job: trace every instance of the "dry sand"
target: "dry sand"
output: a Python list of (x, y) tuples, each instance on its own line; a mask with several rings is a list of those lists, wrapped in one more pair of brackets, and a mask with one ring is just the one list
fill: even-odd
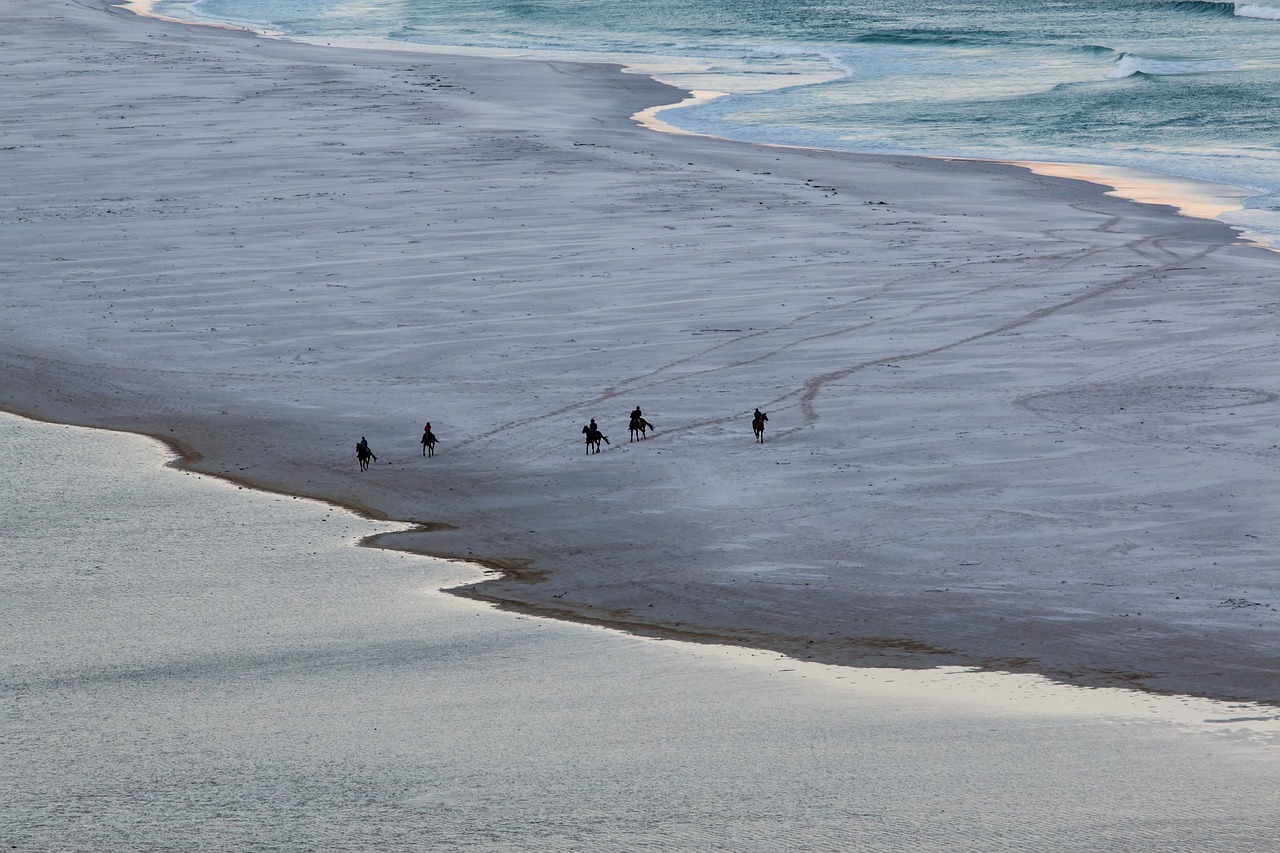
[[(746, 642), (835, 663), (973, 666), (1042, 672), (1064, 680), (1278, 702), (1280, 508), (1277, 257), (1236, 244), (1226, 226), (1108, 197), (1102, 187), (994, 164), (777, 149), (651, 132), (629, 116), (684, 94), (609, 66), (327, 49), (145, 19), (89, 1), (55, 6), (0, 0), (0, 236), (0, 407), (38, 418), (160, 435), (188, 451), (192, 467), (270, 489), (328, 499), (434, 529), (398, 536), (397, 546), (508, 568), (473, 593), (517, 607), (664, 634)], [(594, 416), (613, 442), (598, 457), (584, 455), (579, 428)], [(659, 430), (644, 443), (627, 443), (627, 413), (638, 404)], [(417, 437), (428, 419), (442, 440), (435, 459), (421, 459)], [(758, 405), (771, 415), (766, 444), (753, 444), (748, 415)], [(359, 473), (353, 445), (365, 434), (380, 460)]]

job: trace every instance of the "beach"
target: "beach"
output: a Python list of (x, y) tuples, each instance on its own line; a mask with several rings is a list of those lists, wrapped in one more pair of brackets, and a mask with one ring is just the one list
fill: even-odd
[(862, 850), (1265, 850), (1275, 847), (1280, 716), (1273, 707), (1062, 686), (1029, 675), (826, 667), (755, 649), (648, 640), (601, 628), (508, 613), (439, 591), (477, 578), (475, 567), (353, 544), (403, 526), (365, 520), (331, 505), (263, 493), (165, 466), (173, 455), (150, 438), (0, 417), (0, 460), (8, 474), (0, 508), (9, 521), (0, 558), (0, 694), (5, 736), (0, 741), (0, 841), (14, 850), (707, 850), (857, 849)]
[[(507, 607), (660, 636), (743, 644), (837, 665), (946, 666), (1042, 673), (1063, 682), (1280, 702), (1276, 559), (1280, 502), (1275, 253), (1238, 244), (1227, 226), (1111, 197), (1104, 187), (1003, 164), (778, 148), (653, 132), (631, 116), (685, 93), (607, 65), (333, 49), (143, 18), (89, 1), (50, 8), (3, 0), (0, 296), (0, 408), (39, 419), (154, 435), (179, 450), (187, 468), (278, 493), (318, 498), (419, 528), (383, 537), (380, 544), (489, 566), (491, 578), (458, 591)], [(585, 455), (580, 428), (594, 417), (611, 440), (599, 455)], [(657, 430), (642, 442), (627, 441), (627, 413), (638, 405)], [(427, 420), (441, 440), (435, 458), (422, 459), (417, 441)], [(749, 417), (756, 406), (770, 414), (763, 445), (753, 442)], [(352, 446), (365, 435), (379, 459), (360, 472)]]

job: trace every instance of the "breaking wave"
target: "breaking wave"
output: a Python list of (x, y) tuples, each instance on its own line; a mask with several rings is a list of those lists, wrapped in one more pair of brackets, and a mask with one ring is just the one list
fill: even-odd
[(1267, 20), (1275, 20), (1280, 21), (1280, 8), (1264, 6), (1252, 4), (1236, 3), (1234, 10), (1235, 16)]
[(1153, 76), (1171, 76), (1208, 73), (1212, 72), (1230, 70), (1236, 67), (1232, 61), (1223, 60), (1154, 59), (1131, 54), (1122, 54), (1116, 61), (1114, 69), (1106, 76), (1110, 79), (1120, 79), (1137, 74)]

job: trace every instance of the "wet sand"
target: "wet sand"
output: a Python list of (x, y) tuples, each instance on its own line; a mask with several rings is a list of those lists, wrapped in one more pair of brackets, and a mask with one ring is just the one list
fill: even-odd
[(352, 545), (363, 537), (401, 525), (361, 520), (333, 506), (261, 493), (164, 467), (168, 454), (148, 438), (30, 422), (0, 413), (0, 515), (10, 522), (0, 534), (0, 695), (2, 702), (0, 841), (15, 850), (585, 850), (1062, 850), (1263, 851), (1277, 846), (1280, 710), (1123, 690), (1078, 690), (1026, 675), (833, 667), (803, 663), (758, 649), (648, 641), (609, 630), (500, 612), (438, 591), (477, 577), (475, 567)]
[[(607, 66), (327, 49), (145, 19), (87, 2), (51, 8), (0, 0), (6, 21), (0, 166), (6, 251), (0, 266), (0, 407), (42, 419), (147, 433), (184, 449), (192, 468), (279, 492), (307, 495), (425, 526), (386, 543), (503, 569), (469, 593), (518, 608), (649, 633), (743, 643), (833, 663), (920, 666), (951, 664), (1044, 673), (1065, 681), (1278, 702), (1276, 545), (1280, 487), (1274, 254), (1237, 245), (1228, 227), (1107, 196), (1103, 187), (998, 164), (786, 150), (652, 132), (630, 116), (684, 94)], [(584, 455), (579, 428), (595, 417), (613, 442), (598, 457)], [(658, 432), (629, 444), (626, 413), (639, 404)], [(352, 446), (363, 434), (380, 457), (372, 471), (358, 472)], [(422, 460), (417, 441), (427, 419), (442, 440), (435, 459)], [(752, 443), (749, 420), (757, 405), (771, 415), (765, 444)]]

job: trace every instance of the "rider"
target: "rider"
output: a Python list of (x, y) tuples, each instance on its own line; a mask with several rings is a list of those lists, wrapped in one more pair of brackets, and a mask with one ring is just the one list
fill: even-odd
[(366, 438), (363, 435), (360, 442), (358, 445), (358, 452), (362, 452), (366, 454), (375, 461), (377, 460), (376, 454), (374, 455), (369, 446)]

